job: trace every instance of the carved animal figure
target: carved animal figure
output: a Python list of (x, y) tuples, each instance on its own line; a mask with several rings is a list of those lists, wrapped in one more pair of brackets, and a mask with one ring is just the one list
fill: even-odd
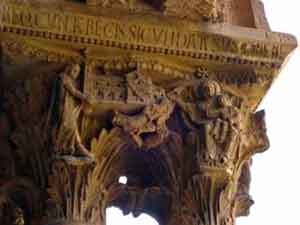
[[(167, 97), (163, 89), (153, 85), (151, 80), (148, 79), (146, 82), (142, 82), (144, 79), (137, 74), (128, 74), (128, 85), (130, 89), (132, 94), (138, 99), (142, 100), (145, 104), (145, 105), (141, 112), (140, 112), (135, 115), (128, 115), (117, 111), (113, 120), (113, 124), (116, 126), (122, 127), (124, 131), (128, 132), (139, 147), (144, 147), (148, 148), (156, 146), (160, 144), (168, 134), (168, 129), (166, 125), (166, 122), (170, 116), (174, 109), (174, 105)], [(142, 135), (148, 136), (148, 138), (142, 138)], [(136, 80), (131, 78), (136, 75)], [(132, 95), (130, 100), (134, 99)]]

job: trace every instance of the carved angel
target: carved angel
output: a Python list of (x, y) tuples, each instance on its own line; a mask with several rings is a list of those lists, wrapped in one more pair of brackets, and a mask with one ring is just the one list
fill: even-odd
[(78, 129), (78, 119), (81, 112), (85, 104), (88, 104), (89, 98), (79, 90), (79, 83), (78, 78), (80, 74), (80, 66), (77, 64), (72, 64), (67, 66), (65, 70), (60, 74), (61, 86), (61, 100), (63, 110), (61, 111), (60, 120), (60, 124), (55, 142), (57, 150), (60, 154), (77, 154), (76, 149), (81, 154), (85, 156), (91, 157), (90, 152), (86, 149), (82, 143), (80, 135)]

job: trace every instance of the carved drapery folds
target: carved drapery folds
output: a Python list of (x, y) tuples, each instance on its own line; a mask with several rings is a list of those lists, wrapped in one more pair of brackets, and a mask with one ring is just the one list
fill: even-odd
[[(49, 92), (47, 99), (47, 106), (40, 116), (43, 120), (33, 127), (29, 126), (16, 130), (9, 136), (14, 146), (20, 146), (20, 154), (29, 153), (30, 166), (28, 167), (35, 176), (24, 184), (16, 182), (11, 184), (24, 197), (35, 193), (27, 193), (30, 184), (42, 192), (34, 198), (44, 200), (32, 202), (32, 206), (22, 205), (12, 196), (15, 192), (9, 191), (5, 184), (1, 190), (3, 198), (1, 209), (3, 215), (10, 209), (10, 218), (2, 218), (19, 224), (26, 223), (28, 217), (38, 215), (42, 222), (65, 224), (105, 224), (105, 209), (110, 206), (120, 207), (125, 214), (132, 212), (136, 216), (143, 212), (151, 214), (162, 224), (229, 225), (234, 224), (235, 217), (246, 215), (253, 201), (249, 194), (250, 175), (249, 171), (252, 155), (258, 152), (263, 152), (268, 146), (268, 140), (265, 133), (264, 112), (253, 113), (248, 109), (246, 99), (237, 95), (230, 87), (211, 78), (210, 72), (197, 69), (196, 75), (186, 79), (177, 80), (161, 84), (149, 75), (149, 71), (142, 69), (140, 62), (130, 63), (134, 65), (122, 71), (112, 68), (105, 68), (106, 63), (97, 63), (97, 61), (89, 61), (85, 64), (69, 63), (52, 73), (56, 74), (46, 85)], [(44, 139), (32, 143), (24, 140), (31, 135), (38, 135), (42, 129)], [(7, 105), (14, 103), (16, 97), (7, 91)], [(117, 179), (124, 174), (128, 179), (128, 184), (120, 184)], [(43, 203), (42, 212), (33, 212), (39, 203)], [(18, 175), (17, 169), (13, 168), (6, 173)], [(15, 162), (12, 156), (3, 156), (6, 160), (12, 158), (12, 166)], [(48, 151), (42, 151), (43, 146), (48, 146)], [(5, 122), (6, 130), (11, 129)], [(37, 146), (27, 150), (27, 146)], [(17, 114), (15, 120), (22, 117)], [(28, 85), (35, 81), (28, 80)]]
[[(249, 162), (253, 154), (265, 150), (268, 146), (268, 141), (265, 132), (262, 112), (254, 114), (248, 111), (245, 107), (243, 99), (236, 96), (223, 90), (217, 82), (207, 79), (189, 82), (176, 89), (170, 94), (181, 110), (181, 115), (187, 128), (186, 134), (183, 138), (184, 142), (185, 161), (184, 165), (188, 165), (189, 169), (185, 169), (182, 186), (184, 191), (181, 200), (182, 208), (179, 214), (183, 215), (178, 224), (211, 224), (218, 225), (233, 224), (236, 216), (247, 215), (248, 209), (253, 203), (249, 193)], [(258, 148), (257, 143), (260, 143)]]
[[(111, 205), (116, 205), (124, 209), (124, 213), (134, 212), (135, 216), (147, 210), (146, 206), (151, 205), (153, 201), (160, 201), (162, 205), (166, 206), (170, 204), (171, 192), (167, 187), (163, 187), (155, 173), (164, 173), (168, 176), (175, 168), (172, 161), (163, 164), (164, 172), (160, 167), (156, 168), (148, 162), (147, 153), (143, 153), (139, 156), (140, 152), (156, 149), (159, 153), (151, 160), (159, 160), (163, 159), (168, 161), (168, 152), (177, 149), (174, 145), (178, 137), (167, 128), (167, 121), (173, 112), (175, 104), (169, 99), (164, 89), (154, 84), (151, 79), (137, 70), (123, 74), (110, 71), (103, 72), (98, 65), (91, 63), (86, 66), (85, 74), (79, 64), (70, 64), (65, 67), (54, 83), (53, 94), (56, 108), (51, 113), (57, 123), (54, 127), (53, 138), (54, 150), (51, 175), (49, 177), (49, 186), (48, 193), (50, 197), (48, 201), (49, 213), (48, 218), (64, 218), (63, 221), (97, 224), (104, 224), (105, 216), (105, 208)], [(133, 168), (131, 156), (138, 160), (144, 160), (151, 177), (151, 186), (136, 181), (146, 179), (138, 175), (132, 172)], [(132, 178), (133, 182), (132, 186), (128, 187), (118, 183), (118, 177), (123, 173)], [(176, 176), (166, 177), (163, 182), (168, 182), (169, 187)], [(153, 214), (161, 214), (160, 210), (154, 210)], [(161, 171), (152, 171), (152, 167), (156, 169)], [(78, 82), (84, 80), (84, 85)]]
[[(218, 82), (201, 74), (192, 79), (177, 81), (164, 87), (156, 85), (146, 72), (137, 68), (130, 72), (107, 71), (94, 63), (89, 63), (84, 72), (78, 64), (67, 65), (57, 80), (58, 90), (63, 94), (57, 94), (57, 87), (54, 92), (58, 107), (59, 117), (54, 134), (53, 141), (56, 151), (53, 159), (48, 192), (50, 197), (48, 206), (51, 217), (63, 218), (67, 221), (104, 224), (106, 207), (113, 205), (120, 207), (125, 214), (133, 212), (136, 217), (142, 212), (147, 212), (153, 215), (163, 224), (199, 224), (228, 225), (233, 224), (236, 216), (246, 215), (253, 202), (248, 192), (250, 179), (249, 168), (252, 155), (265, 150), (268, 146), (262, 112), (253, 114), (247, 107), (246, 100), (238, 96)], [(126, 186), (117, 182), (120, 175), (127, 175), (129, 182)], [(152, 202), (160, 202), (158, 209), (152, 206)], [(60, 151), (62, 145), (65, 151)], [(86, 81), (80, 84), (80, 80)]]

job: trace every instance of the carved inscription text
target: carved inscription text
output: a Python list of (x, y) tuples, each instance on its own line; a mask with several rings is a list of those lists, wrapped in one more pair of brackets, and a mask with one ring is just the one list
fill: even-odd
[(276, 59), (282, 54), (280, 45), (272, 44), (242, 42), (221, 35), (204, 33), (198, 30), (189, 30), (181, 28), (177, 26), (167, 26), (150, 24), (144, 24), (128, 21), (122, 21), (109, 18), (90, 16), (76, 13), (56, 11), (54, 10), (20, 6), (12, 4), (4, 4), (0, 6), (0, 28), (18, 29), (22, 29), (29, 32), (33, 37), (37, 33), (47, 33), (42, 37), (55, 38), (70, 41), (95, 44), (99, 43), (102, 44), (106, 41), (114, 42), (116, 46), (124, 44), (133, 45), (138, 45), (136, 48), (142, 50), (146, 47), (160, 48), (178, 51), (207, 52), (220, 52), (237, 54), (241, 54), (246, 56), (269, 57)]

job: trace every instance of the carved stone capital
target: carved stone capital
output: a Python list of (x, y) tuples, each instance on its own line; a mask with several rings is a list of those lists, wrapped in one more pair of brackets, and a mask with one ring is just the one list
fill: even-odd
[[(131, 213), (136, 217), (145, 212), (152, 216), (162, 225), (234, 225), (236, 217), (248, 215), (250, 206), (254, 203), (249, 193), (251, 159), (254, 154), (264, 152), (269, 147), (263, 111), (257, 112), (258, 105), (277, 76), (285, 59), (296, 46), (295, 38), (289, 35), (269, 31), (259, 1), (244, 1), (245, 12), (239, 12), (236, 1), (200, 0), (172, 0), (160, 1), (128, 0), (52, 1), (47, 3), (41, 0), (20, 1), (16, 0), (3, 0), (0, 7), (0, 224), (15, 225), (106, 225), (105, 208), (112, 206), (120, 207), (125, 215)], [(121, 176), (127, 176), (127, 183), (123, 184), (118, 181)]]

